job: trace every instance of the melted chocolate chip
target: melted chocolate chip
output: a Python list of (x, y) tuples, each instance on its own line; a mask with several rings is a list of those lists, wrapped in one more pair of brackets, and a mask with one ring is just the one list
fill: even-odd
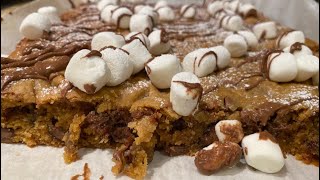
[(92, 84), (84, 84), (84, 88), (88, 94), (94, 94), (95, 93), (96, 87)]

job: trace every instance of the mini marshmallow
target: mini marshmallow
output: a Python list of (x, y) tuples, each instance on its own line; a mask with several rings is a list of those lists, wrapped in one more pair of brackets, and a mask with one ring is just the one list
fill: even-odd
[(296, 58), (296, 59), (298, 71), (296, 78), (295, 76), (295, 81), (300, 82), (305, 81), (311, 78), (316, 75), (319, 71), (319, 58), (315, 56), (311, 55), (302, 55)]
[(148, 6), (146, 6), (142, 8), (138, 13), (138, 14), (142, 14), (150, 16), (152, 20), (153, 26), (154, 26), (158, 23), (159, 19), (159, 16), (157, 12), (152, 8)]
[(159, 8), (166, 7), (168, 6), (168, 2), (164, 0), (161, 0), (157, 2), (154, 7), (155, 10), (158, 10)]
[(97, 55), (86, 57), (91, 51), (87, 49), (84, 49), (77, 52), (70, 60), (66, 68), (65, 73), (65, 78), (70, 82), (76, 87), (82, 91), (88, 94), (92, 94), (100, 90), (110, 80), (111, 74), (109, 69), (105, 60), (104, 60), (99, 56), (95, 56)]
[(49, 31), (51, 26), (51, 23), (49, 18), (48, 18), (44, 15), (37, 13), (32, 13), (25, 17), (20, 26), (20, 28), (19, 30), (22, 35), (29, 39), (34, 40), (42, 37), (44, 31)]
[(112, 15), (114, 10), (120, 7), (116, 5), (106, 5), (108, 6), (104, 6), (106, 7), (101, 11), (100, 16), (103, 21), (109, 24), (112, 24)]
[(183, 18), (186, 18), (191, 19), (195, 17), (197, 9), (196, 11), (196, 8), (191, 4), (187, 5), (185, 5), (181, 7), (180, 13)]
[(230, 31), (238, 31), (242, 29), (243, 27), (243, 21), (241, 17), (237, 15), (225, 15), (221, 18), (220, 19), (220, 23), (223, 28)]
[(226, 47), (230, 53), (231, 55), (231, 57), (240, 57), (246, 54), (248, 49), (247, 43), (245, 39), (241, 36), (236, 34), (231, 34), (233, 35), (229, 35), (224, 41), (224, 47)]
[(216, 60), (217, 54), (213, 51), (207, 48), (201, 48), (187, 54), (184, 58), (182, 64), (183, 70), (187, 72), (191, 72), (195, 74), (195, 75), (199, 77), (203, 77), (208, 75), (212, 73), (216, 68)]
[(212, 47), (209, 49), (213, 51), (217, 54), (217, 58), (218, 57), (216, 61), (217, 61), (217, 69), (223, 69), (225, 68), (230, 64), (231, 60), (231, 55), (229, 51), (223, 46), (219, 45), (219, 46)]
[(171, 49), (171, 44), (170, 46), (169, 40), (167, 36), (165, 31), (163, 30), (156, 30), (152, 32), (148, 37), (150, 41), (150, 49), (149, 49), (151, 54), (156, 55), (160, 55), (166, 53)]
[(164, 7), (161, 7), (157, 9), (157, 11), (159, 15), (159, 20), (162, 21), (173, 21), (175, 18), (175, 14), (172, 8), (168, 6)]
[(135, 39), (130, 42), (122, 47), (122, 49), (127, 50), (125, 51), (129, 52), (129, 57), (133, 64), (133, 74), (135, 74), (139, 72), (143, 69), (145, 64), (148, 60), (152, 58), (152, 56), (149, 52), (147, 48), (140, 40), (141, 39)]
[(211, 3), (210, 3), (207, 8), (208, 13), (212, 16), (214, 17), (217, 13), (219, 11), (223, 9), (224, 7), (222, 1), (215, 1)]
[(43, 7), (39, 8), (37, 12), (40, 14), (44, 15), (45, 16), (51, 20), (49, 21), (53, 24), (54, 23), (60, 23), (61, 21), (60, 16), (59, 18), (58, 12), (56, 8), (52, 6), (46, 6), (48, 7)]
[(285, 163), (283, 155), (280, 147), (278, 143), (274, 142), (274, 138), (268, 133), (268, 135), (264, 135), (268, 132), (259, 132), (261, 133), (257, 133), (249, 135), (244, 137), (241, 144), (244, 151), (244, 156), (247, 164), (251, 166), (256, 169), (266, 173), (275, 173), (280, 171), (284, 165)]
[(142, 41), (145, 46), (146, 44), (147, 49), (151, 48), (150, 47), (150, 41), (146, 35), (140, 32), (133, 32), (129, 33), (129, 34), (125, 36), (125, 40), (127, 41), (131, 41), (133, 39), (137, 39), (137, 38), (141, 40)]
[(187, 72), (182, 72), (174, 75), (171, 82), (170, 97), (170, 102), (172, 103), (172, 107), (174, 111), (178, 114), (182, 116), (190, 116), (197, 106), (202, 94), (202, 90), (203, 90), (199, 80), (197, 76), (196, 77), (193, 73)]
[(236, 13), (238, 13), (240, 6), (242, 6), (242, 2), (241, 4), (239, 0), (234, 0), (226, 4), (227, 8), (231, 10)]
[(147, 15), (143, 14), (135, 14), (131, 17), (130, 24), (130, 31), (133, 32), (141, 32), (147, 35), (152, 31), (153, 27), (152, 19)]
[(297, 65), (295, 58), (296, 59), (292, 54), (288, 53), (272, 53), (268, 58), (269, 79), (276, 82), (288, 82), (294, 80), (297, 75), (298, 72)]
[(142, 8), (147, 7), (152, 9), (152, 7), (145, 5), (136, 5), (134, 8), (134, 13), (137, 14)]
[[(283, 51), (288, 53), (292, 53), (296, 58), (302, 55), (312, 55), (313, 53), (311, 49), (305, 45), (303, 44), (297, 43), (297, 45), (296, 43), (292, 45), (283, 49)], [(301, 46), (301, 51), (300, 48), (299, 49), (295, 49), (295, 47), (296, 45), (300, 46)]]
[(305, 37), (303, 32), (301, 31), (293, 31), (291, 32), (287, 32), (281, 35), (277, 40), (277, 44), (279, 48), (283, 49), (297, 42), (304, 43), (305, 41)]
[(312, 77), (313, 85), (319, 85), (319, 72)]
[(109, 47), (101, 51), (102, 57), (107, 63), (107, 64), (110, 69), (111, 73), (111, 77), (110, 79), (107, 83), (108, 86), (116, 86), (120, 84), (126, 80), (129, 79), (133, 71), (133, 64), (129, 57), (129, 53), (124, 50), (119, 48)]
[(259, 39), (263, 39), (263, 38), (267, 39), (271, 39), (276, 37), (277, 35), (277, 28), (275, 22), (271, 21), (267, 22), (265, 22), (257, 24), (253, 27), (253, 31), (257, 38)]
[(120, 7), (118, 8), (113, 10), (112, 13), (111, 20), (112, 18), (112, 23), (116, 25), (118, 27), (122, 29), (128, 29), (129, 27), (130, 21), (130, 17), (131, 19), (132, 14), (131, 10), (125, 7)]
[(154, 58), (153, 60), (146, 64), (145, 69), (153, 85), (160, 89), (165, 89), (170, 87), (171, 80), (174, 75), (178, 73), (182, 70), (179, 59), (174, 55), (172, 55), (166, 54), (168, 55), (164, 55)]
[(108, 5), (117, 5), (118, 4), (118, 0), (100, 0), (97, 4), (97, 8), (101, 11)]
[(237, 33), (243, 37), (244, 37), (244, 38), (246, 41), (248, 46), (252, 48), (256, 47), (258, 44), (258, 40), (254, 33), (253, 33), (250, 31), (238, 31)]
[(94, 35), (91, 42), (91, 49), (94, 50), (99, 50), (103, 48), (108, 46), (121, 47), (125, 44), (125, 41), (123, 36), (115, 34), (114, 32), (101, 32), (99, 33)]
[(242, 14), (240, 15), (244, 17), (253, 16), (257, 16), (257, 11), (255, 7), (251, 4), (244, 4), (239, 7), (239, 13)]
[(221, 120), (223, 121), (219, 121), (215, 126), (215, 132), (219, 140), (219, 141), (223, 142), (228, 141), (236, 143), (239, 143), (242, 139), (244, 135), (241, 122), (237, 120)]

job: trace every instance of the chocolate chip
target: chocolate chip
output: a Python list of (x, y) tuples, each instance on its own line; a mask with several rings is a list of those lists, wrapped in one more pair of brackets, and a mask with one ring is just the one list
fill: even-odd
[(92, 84), (84, 84), (84, 88), (88, 94), (94, 94), (95, 90), (96, 90), (96, 87)]

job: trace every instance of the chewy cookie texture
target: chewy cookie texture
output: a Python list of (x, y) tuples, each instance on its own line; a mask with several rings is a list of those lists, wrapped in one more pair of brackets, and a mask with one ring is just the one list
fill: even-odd
[(319, 151), (319, 59), (318, 44), (305, 37), (301, 31), (295, 31), (272, 21), (261, 14), (251, 4), (244, 4), (237, 1), (206, 1), (202, 4), (173, 6), (164, 1), (160, 1), (156, 4), (136, 3), (127, 3), (109, 0), (102, 0), (96, 3), (83, 4), (68, 11), (59, 16), (54, 7), (44, 7), (26, 17), (19, 28), (24, 37), (9, 56), (1, 58), (1, 143), (23, 143), (29, 146), (45, 145), (65, 148), (64, 157), (66, 163), (71, 163), (80, 158), (76, 152), (82, 147), (115, 149), (113, 160), (115, 164), (112, 170), (115, 175), (124, 174), (136, 179), (143, 179), (152, 160), (154, 151), (162, 151), (169, 156), (186, 155), (195, 155), (195, 165), (201, 173), (212, 174), (225, 167), (231, 167), (237, 164), (243, 154), (248, 165), (267, 173), (277, 173), (284, 165), (285, 154), (290, 154), (308, 164), (318, 165)]

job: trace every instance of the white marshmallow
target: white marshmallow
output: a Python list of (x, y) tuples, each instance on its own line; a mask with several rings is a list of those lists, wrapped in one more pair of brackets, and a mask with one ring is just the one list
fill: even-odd
[(229, 51), (224, 46), (218, 45), (220, 46), (211, 47), (210, 49), (216, 53), (218, 58), (217, 58), (216, 62), (217, 60), (217, 68), (219, 69), (223, 69), (225, 68), (230, 64), (231, 60), (231, 55)]
[(152, 20), (153, 26), (154, 26), (158, 23), (159, 19), (159, 16), (157, 12), (152, 8), (148, 6), (146, 6), (142, 8), (138, 13), (138, 14), (142, 14), (150, 16)]
[(127, 44), (121, 48), (129, 52), (129, 57), (133, 64), (133, 74), (135, 74), (139, 72), (143, 69), (144, 69), (144, 66), (147, 61), (152, 58), (152, 56), (149, 52), (146, 46), (138, 39), (134, 39), (134, 40)]
[(147, 15), (143, 14), (135, 14), (131, 17), (130, 24), (130, 31), (133, 32), (141, 32), (147, 35), (152, 31), (153, 27), (152, 19)]
[(208, 13), (212, 16), (213, 16), (214, 18), (217, 13), (219, 11), (224, 8), (222, 1), (215, 1), (211, 3), (210, 3), (207, 8)]
[(271, 39), (276, 37), (277, 35), (277, 28), (275, 22), (269, 21), (270, 22), (265, 22), (257, 24), (253, 27), (253, 31), (257, 38), (260, 39), (264, 38), (267, 39)]
[(51, 26), (51, 23), (49, 19), (44, 15), (37, 13), (32, 13), (25, 17), (20, 26), (20, 33), (27, 38), (33, 40), (40, 38), (41, 38), (44, 32), (45, 31), (49, 31)]
[(231, 31), (238, 31), (242, 29), (243, 27), (243, 21), (241, 17), (237, 15), (224, 15), (224, 16), (220, 18), (221, 24), (224, 29)]
[(159, 20), (162, 21), (173, 21), (175, 18), (175, 14), (172, 8), (168, 6), (164, 6), (166, 7), (161, 7), (157, 9), (157, 11), (159, 15)]
[(238, 31), (237, 33), (243, 37), (244, 37), (244, 38), (246, 41), (248, 46), (252, 48), (257, 46), (258, 44), (258, 40), (254, 33), (253, 33), (250, 31)]
[(236, 34), (231, 34), (233, 35), (229, 35), (224, 41), (224, 47), (227, 48), (231, 55), (231, 57), (240, 57), (246, 54), (248, 49), (247, 43), (245, 39), (241, 36)]
[(201, 48), (187, 54), (184, 58), (182, 64), (183, 70), (187, 72), (191, 72), (198, 76), (199, 77), (203, 77), (208, 75), (212, 73), (216, 68), (216, 53), (213, 51), (207, 48)]
[(313, 85), (319, 85), (319, 71), (317, 74), (312, 77), (313, 83)]
[[(215, 132), (220, 142), (230, 141), (235, 143), (239, 143), (242, 139), (244, 135), (243, 133), (242, 126), (241, 122), (237, 120), (220, 120), (215, 126)], [(224, 131), (223, 129), (224, 127), (227, 127), (227, 129), (233, 132), (224, 132), (226, 129)], [(236, 137), (234, 136), (237, 135)], [(229, 125), (229, 129), (228, 127)]]
[(148, 50), (150, 47), (150, 41), (146, 35), (140, 32), (132, 32), (130, 33), (125, 36), (125, 40), (127, 41), (131, 41), (132, 39), (136, 39), (136, 38), (140, 39), (147, 48)]
[(242, 2), (241, 4), (239, 0), (234, 0), (226, 4), (228, 9), (233, 10), (231, 11), (236, 12), (240, 10), (240, 6), (242, 6)]
[[(242, 147), (244, 151), (244, 156), (247, 163), (249, 165), (256, 169), (266, 173), (275, 173), (281, 170), (284, 165), (285, 164), (283, 155), (280, 146), (276, 143), (272, 141), (269, 139), (262, 139), (258, 137), (260, 137), (260, 133), (256, 133), (244, 137), (242, 141)], [(261, 132), (264, 133), (266, 132)]]
[(248, 17), (246, 16), (252, 15), (256, 16), (257, 15), (257, 11), (255, 7), (251, 4), (244, 4), (239, 7), (239, 13), (244, 17)]
[(136, 14), (143, 8), (147, 6), (147, 7), (152, 8), (152, 7), (145, 5), (136, 5), (134, 8), (134, 13)]
[(99, 50), (103, 48), (108, 46), (121, 47), (125, 44), (125, 41), (123, 36), (115, 34), (114, 32), (101, 32), (99, 33), (94, 35), (91, 42), (91, 49), (94, 50)]
[(106, 5), (108, 6), (104, 6), (106, 7), (101, 11), (100, 16), (103, 21), (109, 24), (112, 24), (112, 17), (113, 11), (119, 7), (120, 6), (114, 5)]
[(202, 94), (202, 87), (200, 83), (200, 81), (197, 76), (196, 77), (193, 73), (187, 72), (182, 72), (174, 75), (171, 82), (170, 97), (170, 102), (172, 103), (172, 107), (174, 111), (178, 114), (182, 116), (190, 116), (197, 106)]
[(161, 0), (157, 2), (154, 7), (155, 10), (158, 10), (159, 8), (166, 7), (169, 5), (167, 1), (163, 0)]
[(298, 71), (296, 78), (295, 76), (295, 81), (300, 82), (305, 81), (311, 78), (316, 75), (319, 71), (319, 58), (315, 56), (311, 55), (302, 55), (296, 58), (296, 59)]
[(167, 36), (165, 31), (163, 30), (156, 30), (152, 32), (148, 37), (150, 41), (150, 49), (151, 54), (156, 55), (160, 55), (166, 53), (171, 49), (171, 44), (170, 46), (169, 40)]
[(298, 72), (297, 65), (295, 58), (296, 59), (292, 54), (288, 53), (278, 53), (273, 53), (268, 57), (269, 71), (269, 79), (276, 82), (288, 82), (294, 80), (297, 75)]
[(305, 41), (305, 37), (303, 32), (301, 31), (294, 31), (287, 33), (281, 36), (280, 35), (277, 41), (277, 44), (279, 48), (283, 49), (289, 46), (290, 46), (296, 42), (304, 43)]
[(151, 61), (146, 64), (145, 69), (153, 85), (160, 89), (165, 89), (170, 87), (171, 80), (174, 75), (178, 73), (182, 70), (179, 59), (174, 55), (172, 55), (166, 54), (168, 55), (163, 55), (155, 58)]
[(195, 17), (197, 11), (195, 7), (191, 4), (187, 5), (185, 5), (181, 7), (180, 13), (183, 18), (186, 18), (191, 19)]
[(120, 84), (126, 80), (129, 79), (133, 71), (133, 64), (129, 57), (129, 55), (126, 51), (119, 48), (115, 48), (111, 47), (105, 49), (101, 51), (102, 57), (107, 63), (108, 66), (111, 72), (111, 77), (109, 81), (107, 83), (108, 86), (116, 86)]
[(132, 14), (131, 10), (125, 7), (119, 7), (121, 8), (114, 9), (112, 12), (112, 17), (111, 15), (112, 22), (113, 24), (122, 29), (128, 29), (129, 27), (130, 21)]
[[(308, 47), (306, 45), (302, 44), (301, 46), (301, 50), (296, 50), (293, 52), (292, 53), (296, 58), (302, 55), (311, 55), (313, 54), (312, 50)], [(292, 45), (283, 49), (284, 52), (291, 53), (290, 51), (292, 46)]]
[(44, 15), (45, 16), (51, 20), (49, 21), (53, 24), (54, 23), (60, 23), (61, 21), (61, 20), (58, 14), (57, 8), (56, 8), (52, 6), (46, 6), (48, 7), (43, 7), (39, 8), (37, 12), (40, 14)]
[(91, 51), (87, 49), (84, 49), (77, 52), (70, 60), (66, 68), (65, 73), (65, 78), (69, 81), (76, 87), (82, 91), (88, 94), (92, 94), (100, 90), (110, 80), (111, 74), (106, 62), (101, 57), (97, 56), (85, 57)]
[(97, 8), (101, 11), (108, 5), (118, 5), (118, 0), (100, 0), (97, 4)]

